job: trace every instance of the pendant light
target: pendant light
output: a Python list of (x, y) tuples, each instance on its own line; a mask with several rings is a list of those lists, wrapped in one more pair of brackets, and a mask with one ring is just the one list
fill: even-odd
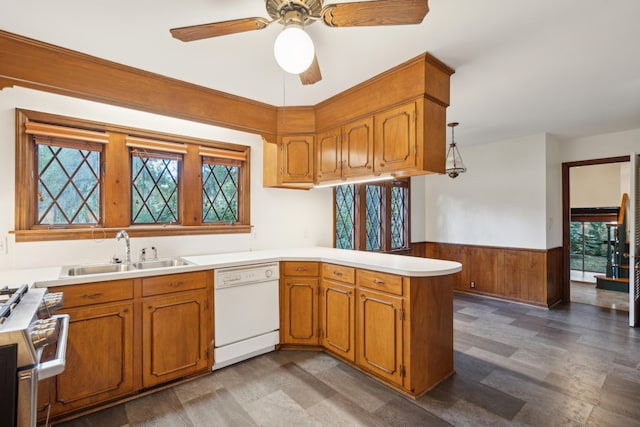
[(452, 137), (450, 145), (447, 153), (446, 160), (446, 173), (452, 178), (456, 178), (460, 173), (464, 173), (467, 170), (463, 162), (457, 147), (455, 143), (454, 136), (454, 128), (460, 124), (457, 122), (451, 122), (446, 125), (451, 128)]
[(285, 71), (292, 74), (299, 74), (307, 70), (312, 63), (315, 55), (315, 51), (312, 39), (304, 30), (304, 15), (296, 10), (291, 10), (284, 15), (284, 23), (285, 27), (277, 37), (274, 46), (274, 56), (279, 66)]

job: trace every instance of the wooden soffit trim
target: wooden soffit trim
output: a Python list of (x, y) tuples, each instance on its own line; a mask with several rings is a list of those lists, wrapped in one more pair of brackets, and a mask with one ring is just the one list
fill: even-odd
[(253, 133), (276, 134), (276, 108), (270, 105), (134, 68), (42, 42), (0, 30), (0, 82), (3, 87), (15, 85), (99, 102)]

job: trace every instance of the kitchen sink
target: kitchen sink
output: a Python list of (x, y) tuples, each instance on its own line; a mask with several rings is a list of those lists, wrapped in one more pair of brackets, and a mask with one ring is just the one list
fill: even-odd
[(129, 264), (97, 264), (95, 265), (89, 265), (67, 266), (63, 267), (60, 277), (73, 276), (80, 276), (96, 274), (100, 274), (122, 272), (127, 272), (135, 268)]
[(142, 261), (136, 262), (132, 264), (134, 268), (139, 269), (163, 268), (190, 265), (190, 263), (181, 258), (167, 258), (163, 259), (155, 259), (146, 261)]
[(123, 272), (163, 268), (186, 266), (191, 264), (182, 258), (178, 257), (154, 259), (146, 261), (140, 261), (127, 264), (116, 263), (84, 265), (63, 266), (59, 278), (102, 274)]

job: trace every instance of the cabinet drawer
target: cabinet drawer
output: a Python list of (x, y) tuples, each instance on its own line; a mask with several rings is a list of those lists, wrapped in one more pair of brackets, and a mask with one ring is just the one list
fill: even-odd
[(207, 281), (207, 273), (204, 271), (200, 271), (196, 272), (184, 273), (169, 275), (157, 276), (144, 278), (142, 281), (142, 295), (147, 296), (163, 294), (198, 289), (205, 288)]
[(373, 271), (358, 269), (356, 274), (358, 287), (359, 286), (399, 295), (403, 295), (402, 286), (402, 277), (397, 275)]
[(289, 261), (284, 263), (284, 276), (308, 276), (319, 277), (319, 266), (317, 262), (291, 262)]
[(324, 263), (322, 266), (322, 277), (326, 279), (334, 280), (346, 283), (353, 284), (355, 283), (355, 268), (331, 264)]
[(49, 289), (50, 292), (63, 292), (64, 296), (64, 308), (68, 308), (131, 299), (133, 298), (133, 281), (128, 279), (124, 280), (109, 281), (87, 284), (62, 286)]

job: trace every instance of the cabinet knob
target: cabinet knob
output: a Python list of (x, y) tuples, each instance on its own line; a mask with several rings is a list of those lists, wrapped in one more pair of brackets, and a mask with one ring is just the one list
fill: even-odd
[(380, 163), (380, 167), (384, 167), (385, 165), (385, 163)]
[(360, 293), (360, 297), (363, 298), (365, 298), (365, 295), (362, 293)]

